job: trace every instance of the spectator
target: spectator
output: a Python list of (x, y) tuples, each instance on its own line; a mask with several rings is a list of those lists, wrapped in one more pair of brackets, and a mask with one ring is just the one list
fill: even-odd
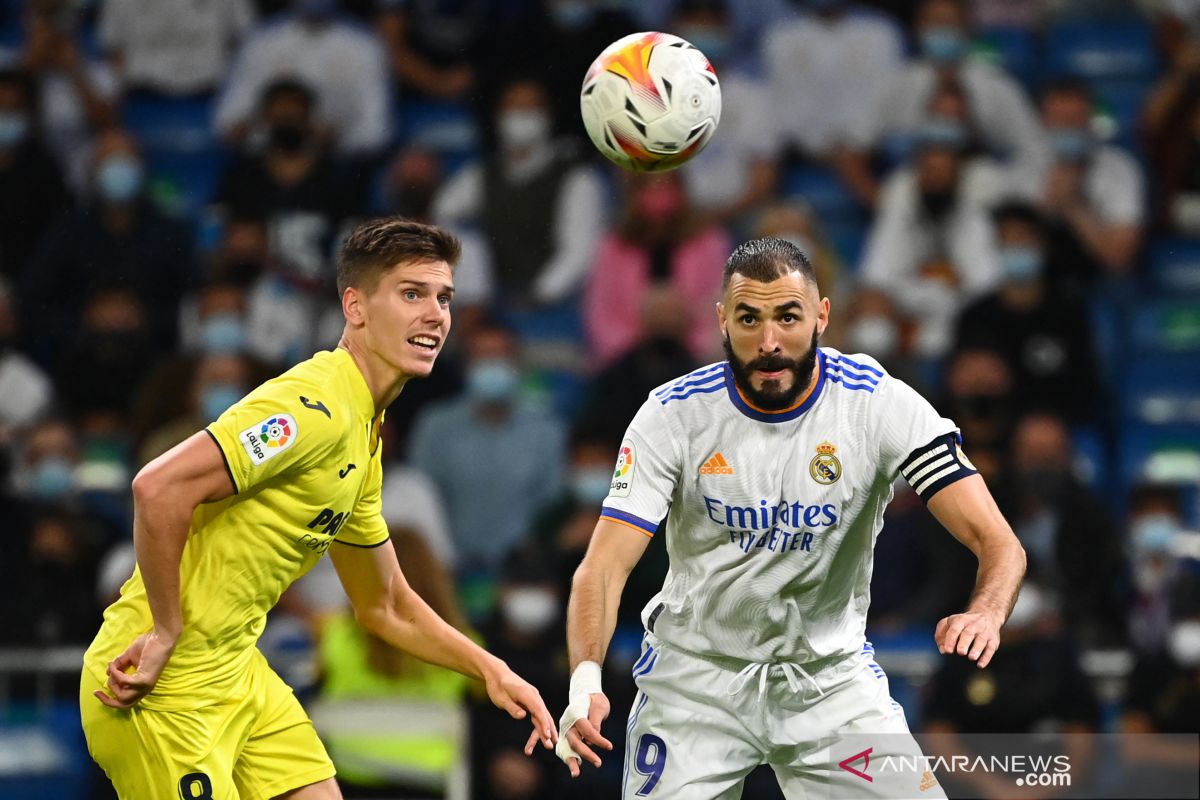
[(700, 49), (707, 57), (719, 76), (722, 93), (720, 131), (692, 161), (690, 167), (683, 173), (690, 200), (699, 212), (722, 224), (744, 223), (770, 198), (778, 179), (778, 159), (780, 144), (775, 129), (776, 114), (766, 85), (749, 74), (730, 66), (734, 56), (728, 4), (723, 0), (683, 0), (676, 9), (673, 31)]
[(215, 420), (228, 408), (241, 399), (252, 386), (253, 367), (245, 358), (234, 353), (220, 354), (213, 353), (202, 357), (194, 362), (193, 374), (190, 381), (185, 405), (175, 417), (149, 434), (138, 453), (138, 464), (145, 464), (186, 439)]
[(69, 197), (58, 165), (44, 145), (38, 114), (37, 84), (24, 71), (0, 69), (0, 277), (6, 277), (15, 282), (23, 279), (27, 262), (44, 230), (68, 205)]
[(879, 360), (889, 373), (914, 386), (929, 389), (920, 368), (920, 361), (914, 350), (917, 326), (903, 315), (888, 296), (880, 292), (868, 289), (856, 294), (840, 313), (843, 319), (839, 327), (835, 329), (835, 336), (840, 335), (842, 342), (833, 337), (823, 336), (822, 341), (830, 339), (834, 346), (848, 353), (865, 353)]
[[(52, 364), (89, 298), (101, 287), (119, 287), (134, 294), (148, 316), (148, 332), (156, 346), (169, 347), (176, 339), (176, 315), (181, 298), (194, 277), (191, 236), (185, 223), (161, 215), (145, 197), (145, 168), (135, 140), (125, 132), (114, 129), (102, 134), (96, 141), (90, 181), (91, 192), (86, 204), (61, 216), (47, 232), (30, 261), (22, 294), (34, 354)], [(128, 387), (114, 387), (119, 392)]]
[(995, 458), (1002, 459), (1010, 438), (1014, 422), (1015, 403), (1013, 374), (1006, 361), (992, 349), (961, 349), (951, 356), (945, 370), (946, 399), (941, 405), (946, 416), (958, 422), (964, 444), (976, 460), (980, 450), (992, 452)]
[(40, 101), (38, 106), (40, 127), (68, 177), (68, 183), (79, 192), (85, 187), (90, 155), (89, 144), (93, 136), (115, 122), (115, 103), (118, 93), (118, 81), (104, 64), (87, 57), (78, 36), (78, 6), (67, 0), (30, 0), (25, 4), (23, 49), (12, 52), (0, 47), (0, 64), (11, 67), (21, 66), (36, 81)]
[(495, 576), (506, 553), (527, 535), (535, 511), (559, 489), (565, 434), (557, 419), (525, 406), (520, 398), (519, 345), (509, 330), (487, 322), (467, 342), (466, 392), (461, 398), (432, 405), (420, 413), (412, 435), (407, 461), (431, 476), (447, 506), (452, 537), (460, 558), (460, 573), (478, 570)]
[(1175, 554), (1176, 542), (1183, 528), (1181, 495), (1176, 487), (1156, 484), (1140, 484), (1131, 491), (1127, 548), (1132, 584), (1132, 597), (1128, 605), (1130, 639), (1136, 651), (1146, 654), (1161, 653), (1167, 642), (1171, 621), (1175, 615), (1172, 605), (1176, 587), (1180, 582), (1185, 565)]
[(993, 213), (1002, 279), (998, 288), (965, 308), (958, 319), (955, 347), (985, 347), (1003, 355), (1022, 390), (1021, 405), (1027, 409), (1046, 409), (1075, 424), (1094, 422), (1101, 407), (1096, 401), (1102, 392), (1092, 347), (1093, 339), (1087, 307), (1077, 298), (1055, 291), (1054, 274), (1058, 265), (1048, 260), (1044, 220), (1035, 207), (1016, 200), (998, 207)]
[(54, 398), (54, 388), (48, 376), (17, 347), (19, 336), (19, 326), (15, 311), (12, 290), (0, 276), (0, 396), (5, 399), (0, 405), (0, 451), (14, 435), (16, 431), (33, 423), (48, 411)]
[(247, 352), (248, 342), (246, 319), (247, 301), (245, 290), (240, 286), (230, 281), (212, 281), (204, 286), (195, 295), (185, 299), (180, 310), (180, 342), (184, 352), (217, 355), (239, 354)]
[(1063, 419), (1041, 412), (1024, 417), (1015, 425), (1012, 448), (1012, 479), (1010, 487), (999, 492), (1009, 520), (1028, 555), (1028, 576), (1045, 591), (1052, 594), (1062, 613), (1064, 623), (1078, 640), (1090, 646), (1123, 646), (1125, 633), (1113, 621), (1120, 619), (1123, 599), (1119, 588), (1123, 577), (1121, 544), (1109, 509), (1072, 474), (1072, 444)]
[(866, 243), (861, 272), (863, 287), (886, 294), (898, 309), (916, 325), (914, 352), (922, 358), (936, 359), (946, 355), (953, 343), (953, 325), (960, 308), (993, 288), (999, 280), (991, 221), (971, 189), (983, 164), (965, 161), (962, 149), (966, 132), (954, 127), (954, 138), (946, 139), (940, 129), (927, 129), (913, 167), (898, 169), (887, 181), (880, 197), (879, 209)]
[(263, 131), (254, 125), (255, 111), (265, 88), (284, 78), (302, 81), (315, 90), (315, 117), (332, 131), (336, 150), (344, 155), (371, 156), (385, 148), (390, 136), (390, 87), (385, 50), (374, 35), (337, 16), (338, 0), (293, 0), (290, 14), (258, 26), (245, 40), (218, 100), (215, 118), (216, 129), (234, 144), (261, 139)]
[[(730, 41), (731, 67), (753, 73), (761, 72), (760, 57), (760, 43), (765, 35), (788, 16), (792, 6), (802, 2), (807, 6), (817, 7), (828, 4), (829, 0), (736, 0), (727, 4)], [(645, 0), (631, 5), (630, 12), (636, 16), (635, 30), (673, 30), (669, 27), (673, 17), (688, 0)], [(604, 2), (593, 2), (581, 4), (603, 7)], [(571, 2), (563, 2), (559, 5), (569, 6)]]
[(824, 0), (797, 11), (765, 32), (762, 43), (763, 60), (772, 98), (771, 112), (780, 117), (781, 134), (802, 159), (822, 163), (839, 156), (850, 136), (863, 130), (869, 124), (869, 116), (892, 77), (903, 68), (904, 42), (898, 26), (886, 16), (850, 0)]
[(332, 264), (342, 228), (363, 211), (361, 199), (356, 198), (325, 151), (315, 117), (315, 96), (307, 85), (286, 78), (272, 83), (263, 90), (258, 116), (268, 140), (262, 153), (244, 155), (233, 162), (222, 176), (215, 201), (232, 220), (264, 220), (279, 275), (301, 289), (325, 295), (333, 284)]
[(1182, 236), (1200, 236), (1200, 109), (1200, 43), (1185, 43), (1173, 49), (1171, 69), (1152, 90), (1146, 100), (1142, 115), (1143, 149), (1152, 172), (1155, 223), (1158, 228)]
[(456, 0), (450, 3), (421, 0), (382, 0), (379, 4), (378, 29), (385, 45), (394, 75), (405, 94), (452, 101), (467, 101), (476, 85), (477, 72), (476, 63), (480, 56), (480, 48), (490, 23), (489, 3), (484, 0)]
[(877, 102), (866, 115), (867, 121), (853, 138), (849, 152), (837, 163), (845, 181), (867, 204), (874, 205), (880, 190), (868, 167), (868, 153), (887, 146), (889, 138), (903, 140), (919, 133), (931, 98), (939, 88), (952, 83), (961, 87), (975, 128), (980, 132), (987, 153), (1004, 159), (1021, 173), (1038, 169), (1045, 161), (1043, 137), (1034, 109), (1015, 80), (992, 65), (968, 56), (970, 42), (966, 7), (963, 0), (924, 0), (919, 7), (916, 30), (921, 56), (893, 75), (877, 96)]
[(1091, 130), (1092, 96), (1086, 82), (1065, 80), (1052, 84), (1043, 94), (1041, 109), (1053, 158), (1042, 179), (1041, 199), (1050, 225), (1049, 254), (1065, 287), (1084, 292), (1100, 276), (1126, 274), (1131, 270), (1140, 244), (1144, 212), (1142, 195), (1144, 183), (1140, 168), (1130, 155), (1115, 147), (1098, 142)]
[(603, 223), (603, 189), (593, 168), (577, 162), (572, 153), (553, 138), (553, 126), (546, 86), (534, 80), (520, 79), (506, 86), (501, 95), (496, 116), (498, 149), (482, 163), (467, 166), (448, 181), (434, 202), (434, 218), (441, 224), (477, 224), (489, 239), (498, 292), (510, 306), (523, 307), (561, 303), (578, 291), (586, 275)]
[(99, 12), (98, 29), (99, 39), (115, 73), (119, 76), (126, 92), (141, 91), (173, 97), (210, 94), (221, 84), (232, 56), (232, 49), (254, 22), (254, 10), (250, 0), (217, 0), (213, 2), (197, 3), (186, 0), (157, 0), (151, 4), (135, 0), (103, 0)]
[[(612, 449), (623, 435), (629, 421), (645, 401), (652, 390), (697, 367), (697, 361), (688, 348), (686, 338), (691, 326), (691, 315), (697, 312), (676, 292), (665, 283), (649, 287), (642, 299), (640, 336), (630, 349), (602, 369), (593, 377), (584, 393), (584, 409), (579, 416), (595, 426), (609, 441)], [(611, 462), (613, 457), (610, 451), (605, 460)]]
[(60, 419), (44, 419), (30, 428), (26, 433), (12, 473), (12, 488), (14, 496), (45, 505), (67, 503), (74, 498), (78, 489), (77, 473), (81, 458), (78, 442), (79, 434), (67, 421)]
[(690, 322), (684, 341), (694, 358), (702, 360), (716, 355), (718, 343), (713, 334), (712, 318), (703, 310), (713, 308), (720, 291), (721, 267), (733, 248), (729, 236), (721, 227), (705, 224), (690, 205), (677, 171), (647, 175), (625, 175), (626, 204), (617, 228), (604, 236), (598, 248), (584, 298), (585, 333), (597, 364), (606, 365), (625, 353), (643, 336), (641, 309), (647, 291), (658, 284), (672, 287), (689, 309)]
[[(1156, 653), (1139, 655), (1129, 680), (1121, 729), (1129, 733), (1191, 733), (1200, 712), (1200, 610), (1194, 607), (1178, 615), (1172, 620), (1163, 651)], [(1194, 775), (1194, 758), (1190, 763), (1190, 774)]]

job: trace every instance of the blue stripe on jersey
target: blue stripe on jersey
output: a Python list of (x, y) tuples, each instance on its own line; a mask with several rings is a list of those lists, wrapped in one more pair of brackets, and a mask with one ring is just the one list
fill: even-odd
[(856, 362), (844, 356), (838, 356), (839, 361), (844, 365), (851, 367), (855, 369), (871, 373), (880, 378), (884, 377), (884, 373), (876, 368)]
[(847, 378), (863, 381), (874, 385), (878, 384), (880, 379), (866, 372), (860, 372), (836, 359), (832, 357), (829, 361), (829, 366), (831, 371), (835, 371)]
[(608, 517), (628, 523), (644, 530), (652, 535), (656, 533), (658, 528), (658, 523), (652, 523), (633, 514), (616, 509), (609, 506), (602, 506), (600, 517)]
[(684, 383), (690, 380), (717, 374), (723, 371), (723, 362), (695, 370), (679, 378), (655, 392), (656, 396), (661, 396), (667, 394), (684, 385), (691, 385)]
[(829, 380), (840, 385), (849, 390), (862, 390), (872, 394), (875, 388), (874, 384), (857, 383), (848, 378), (844, 379), (841, 375), (830, 373)]
[(716, 382), (723, 381), (723, 375), (719, 373), (714, 375), (679, 384), (667, 390), (655, 394), (660, 400), (674, 397), (687, 392), (691, 388), (712, 385)]
[(660, 400), (664, 406), (672, 400), (681, 400), (696, 394), (717, 392), (725, 388), (724, 380), (722, 380), (712, 385), (692, 388), (681, 394), (671, 395)]
[(654, 652), (653, 647), (647, 646), (645, 650), (632, 668), (632, 673), (635, 677), (639, 673), (639, 670)]

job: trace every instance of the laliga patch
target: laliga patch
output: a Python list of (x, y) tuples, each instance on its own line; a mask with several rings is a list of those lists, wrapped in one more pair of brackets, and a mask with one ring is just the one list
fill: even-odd
[(298, 435), (298, 428), (295, 420), (291, 415), (280, 413), (271, 416), (241, 432), (239, 439), (254, 465), (264, 463), (292, 446)]
[(622, 444), (614, 471), (613, 477), (610, 487), (610, 496), (617, 497), (626, 497), (630, 494), (632, 478), (636, 460), (633, 442), (626, 439)]

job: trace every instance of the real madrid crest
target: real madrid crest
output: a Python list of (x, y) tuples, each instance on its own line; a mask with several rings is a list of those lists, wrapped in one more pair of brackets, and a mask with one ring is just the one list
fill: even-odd
[(832, 443), (825, 441), (816, 447), (817, 455), (810, 461), (810, 473), (813, 479), (819, 483), (827, 485), (832, 484), (840, 478), (842, 473), (842, 466), (835, 454), (837, 448)]

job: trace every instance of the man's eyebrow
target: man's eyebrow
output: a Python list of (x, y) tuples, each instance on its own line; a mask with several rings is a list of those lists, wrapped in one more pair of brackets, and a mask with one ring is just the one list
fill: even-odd
[(744, 302), (738, 302), (735, 307), (735, 311), (748, 313), (752, 314), (756, 314), (760, 313), (761, 309), (751, 306)]
[(797, 300), (792, 300), (775, 307), (774, 311), (778, 313), (795, 309), (803, 310), (802, 304)]
[[(400, 285), (406, 285), (425, 290), (429, 289), (431, 284), (427, 282), (419, 281), (405, 278), (400, 280)], [(453, 294), (455, 288), (451, 285), (443, 284), (439, 291), (440, 293)]]

